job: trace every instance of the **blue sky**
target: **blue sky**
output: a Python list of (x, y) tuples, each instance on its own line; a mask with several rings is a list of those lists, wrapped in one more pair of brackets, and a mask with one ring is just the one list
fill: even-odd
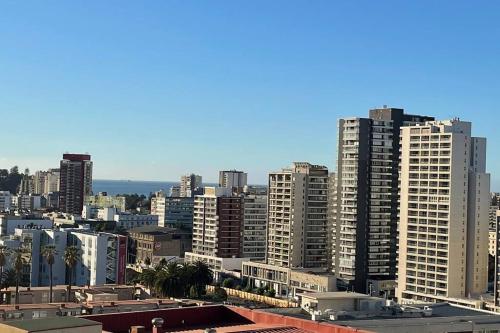
[(500, 190), (500, 158), (496, 144), (500, 136), (497, 116), (500, 87), (500, 2), (492, 1), (174, 1), (1, 1), (0, 8), (0, 108), (3, 142), (0, 152), (0, 168), (16, 164), (33, 170), (57, 166), (63, 152), (90, 152), (94, 161), (94, 177), (112, 179), (175, 180), (184, 172), (201, 173), (207, 181), (216, 180), (218, 169), (235, 168), (246, 170), (252, 183), (264, 183), (268, 172), (288, 165), (293, 161), (308, 161), (334, 168), (337, 118), (341, 116), (366, 116), (369, 108), (385, 105), (405, 108), (407, 112), (433, 115), (439, 118), (459, 117), (473, 122), (474, 135), (488, 137), (488, 168), (494, 179), (494, 189)]

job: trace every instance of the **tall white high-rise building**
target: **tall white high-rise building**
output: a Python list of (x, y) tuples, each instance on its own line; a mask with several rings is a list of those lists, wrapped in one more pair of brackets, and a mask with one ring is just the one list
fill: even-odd
[(328, 178), (328, 170), (325, 166), (314, 165), (304, 162), (294, 162), (291, 168), (269, 174), (267, 255), (266, 259), (268, 264), (282, 267), (327, 268), (330, 254), (328, 247), (327, 204)]
[(400, 301), (439, 301), (446, 297), (461, 298), (479, 295), (487, 291), (488, 246), (488, 233), (490, 176), (486, 172), (486, 138), (471, 137), (471, 123), (455, 119), (447, 121), (433, 121), (420, 125), (401, 128), (400, 197), (399, 251), (397, 296)]

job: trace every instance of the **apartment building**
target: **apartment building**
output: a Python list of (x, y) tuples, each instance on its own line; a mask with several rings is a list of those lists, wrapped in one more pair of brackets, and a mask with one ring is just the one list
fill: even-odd
[(282, 267), (327, 268), (330, 254), (328, 247), (327, 204), (328, 178), (328, 170), (325, 166), (314, 165), (304, 162), (296, 162), (289, 168), (269, 174), (267, 249), (267, 264)]
[(241, 257), (243, 249), (242, 240), (244, 206), (242, 197), (232, 195), (231, 190), (227, 188), (215, 187), (205, 187), (204, 194), (195, 196), (194, 203), (193, 232), (193, 253), (204, 255), (224, 258)]
[(336, 216), (331, 217), (335, 226), (333, 245), (335, 258), (332, 262), (334, 272), (341, 288), (363, 293), (367, 291), (370, 280), (394, 280), (396, 275), (397, 249), (398, 199), (399, 134), (401, 126), (418, 123), (434, 119), (429, 117), (405, 114), (403, 109), (389, 108), (385, 106), (383, 108), (370, 110), (368, 118), (347, 118), (339, 120), (338, 127), (337, 171), (335, 183), (336, 187)]
[[(114, 214), (113, 219), (116, 223), (116, 227), (121, 227), (125, 229), (129, 229), (146, 226), (150, 226), (157, 227), (158, 225), (158, 216), (151, 214), (135, 214), (127, 212), (118, 212)], [(110, 209), (106, 208), (105, 210)]]
[(84, 230), (72, 229), (68, 238), (68, 245), (74, 245), (81, 249), (81, 258), (73, 271), (73, 280), (75, 285), (82, 286), (88, 285), (119, 284), (125, 283), (125, 279), (127, 256), (127, 237), (119, 235), (101, 232), (93, 232), (89, 230)]
[(188, 174), (190, 175), (185, 175), (181, 177), (179, 192), (179, 196), (182, 197), (194, 197), (195, 195), (203, 193), (202, 188), (202, 176), (193, 174)]
[[(7, 237), (0, 238), (0, 244), (5, 246), (10, 250), (22, 248), (26, 250), (26, 261), (21, 275), (21, 281), (29, 281), (31, 287), (46, 286), (50, 285), (49, 274), (49, 267), (45, 259), (42, 255), (43, 247), (47, 245), (54, 245), (57, 253), (54, 259), (54, 263), (52, 267), (54, 285), (66, 283), (65, 266), (62, 256), (67, 245), (66, 240), (66, 232), (57, 230), (41, 229), (34, 227), (24, 227), (26, 228), (15, 229), (13, 234)], [(5, 270), (13, 269), (13, 264), (12, 260), (6, 260)]]
[(115, 208), (123, 212), (126, 210), (126, 201), (124, 196), (115, 196), (107, 195), (107, 192), (101, 192), (96, 195), (85, 196), (84, 201), (84, 205), (94, 206), (97, 208)]
[(3, 212), (10, 211), (11, 207), (11, 193), (8, 191), (0, 191), (0, 212)]
[(242, 193), (246, 185), (247, 187), (247, 173), (242, 171), (232, 170), (219, 171), (219, 187), (224, 187), (230, 189), (234, 193)]
[(60, 162), (59, 205), (60, 210), (65, 213), (70, 213), (80, 215), (83, 209), (84, 197), (92, 194), (92, 165), (91, 156), (86, 154), (64, 154), (63, 158)]
[(6, 236), (15, 234), (15, 229), (37, 228), (40, 229), (51, 229), (53, 225), (53, 221), (49, 219), (43, 219), (28, 215), (18, 215), (0, 214), (0, 236)]
[(60, 173), (60, 169), (49, 169), (46, 171), (39, 171), (35, 172), (34, 179), (33, 178), (34, 184), (34, 192), (32, 193), (39, 194), (45, 194), (53, 192), (59, 192)]
[(167, 197), (162, 193), (158, 192), (151, 200), (151, 214), (158, 216), (158, 225), (162, 227), (179, 228), (190, 230), (192, 229), (193, 225), (194, 198), (190, 197)]
[(267, 218), (267, 194), (251, 194), (251, 192), (246, 192), (243, 198), (243, 236), (242, 240), (243, 244), (243, 257), (258, 260), (264, 260), (266, 255)]
[(419, 302), (436, 301), (444, 297), (451, 298), (477, 297), (487, 291), (488, 243), (488, 235), (490, 176), (486, 172), (486, 138), (471, 137), (471, 123), (455, 119), (444, 121), (431, 121), (421, 125), (401, 127), (401, 194), (399, 236), (399, 257), (397, 297), (400, 302)]

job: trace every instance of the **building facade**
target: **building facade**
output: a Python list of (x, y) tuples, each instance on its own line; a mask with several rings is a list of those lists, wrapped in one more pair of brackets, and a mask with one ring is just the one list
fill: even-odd
[(92, 193), (92, 163), (90, 155), (82, 154), (64, 154), (60, 164), (59, 207), (62, 212), (80, 215), (82, 212), (84, 200), (85, 196), (90, 196)]
[(142, 227), (129, 230), (129, 237), (132, 242), (133, 256), (129, 255), (131, 262), (137, 264), (149, 262), (153, 264), (159, 262), (162, 258), (171, 257), (176, 257), (183, 258), (185, 253), (191, 251), (192, 245), (192, 234), (189, 232), (176, 229), (161, 227)]
[(96, 195), (85, 196), (84, 201), (84, 205), (94, 206), (98, 208), (116, 208), (123, 213), (126, 209), (126, 202), (125, 197), (121, 196), (108, 196), (106, 192), (101, 192)]
[(230, 189), (234, 193), (239, 193), (243, 192), (244, 187), (247, 186), (247, 173), (242, 171), (232, 170), (228, 170), (224, 171), (219, 171), (219, 187), (224, 187)]
[(313, 165), (303, 162), (294, 162), (291, 168), (269, 174), (267, 249), (266, 259), (268, 264), (280, 267), (327, 268), (330, 252), (328, 248), (327, 203), (328, 179), (328, 169), (323, 166)]
[(11, 193), (8, 191), (0, 191), (0, 212), (6, 212), (10, 211), (11, 207)]
[(162, 227), (179, 228), (187, 230), (192, 230), (193, 222), (194, 198), (188, 197), (167, 197), (157, 192), (157, 195), (151, 199), (151, 214), (158, 216), (158, 225)]
[(88, 285), (119, 284), (124, 284), (125, 280), (127, 256), (127, 237), (103, 232), (94, 232), (87, 230), (75, 230), (71, 231), (68, 241), (68, 245), (73, 245), (77, 247), (81, 250), (81, 258), (73, 270), (73, 280), (75, 285), (82, 286)]
[(243, 257), (258, 260), (265, 260), (266, 252), (267, 220), (267, 195), (245, 193), (243, 200), (244, 211), (243, 216), (243, 236), (242, 240), (243, 244)]
[(428, 117), (404, 114), (402, 109), (389, 108), (385, 108), (369, 110), (369, 118), (348, 118), (339, 120), (338, 127), (337, 171), (335, 183), (336, 187), (336, 216), (332, 217), (335, 226), (333, 246), (335, 258), (332, 262), (334, 271), (341, 288), (363, 292), (367, 291), (367, 283), (368, 279), (385, 280), (394, 280), (396, 275), (397, 249), (398, 195), (399, 134), (401, 126), (434, 119)]
[(226, 258), (237, 257), (241, 257), (243, 249), (242, 243), (243, 217), (244, 210), (243, 199), (241, 196), (233, 196), (230, 190), (226, 188), (206, 187), (204, 194), (195, 196), (194, 205), (193, 230), (193, 247), (192, 252), (196, 254)]
[(435, 297), (464, 298), (477, 296), (486, 292), (487, 288), (489, 204), (490, 176), (486, 172), (486, 139), (471, 137), (471, 123), (456, 120), (427, 122), (423, 125), (410, 126), (401, 128), (401, 195), (399, 237), (399, 260), (397, 297), (399, 301), (435, 301)]
[(180, 185), (179, 190), (179, 195), (177, 196), (184, 197), (193, 197), (197, 194), (201, 194), (203, 192), (202, 189), (202, 176), (193, 174), (188, 174), (190, 175), (185, 175), (181, 177)]

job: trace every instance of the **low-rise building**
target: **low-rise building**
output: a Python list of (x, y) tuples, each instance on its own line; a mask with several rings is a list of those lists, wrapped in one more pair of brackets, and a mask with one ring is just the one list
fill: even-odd
[(121, 227), (127, 229), (129, 229), (146, 226), (158, 226), (158, 216), (151, 214), (134, 214), (126, 212), (122, 212), (115, 214), (113, 218), (116, 223), (116, 227)]
[(214, 280), (219, 282), (225, 276), (230, 275), (241, 279), (241, 270), (242, 264), (250, 261), (250, 258), (224, 258), (215, 256), (205, 255), (189, 252), (185, 252), (185, 262), (189, 263), (193, 263), (199, 261), (205, 262), (212, 271), (214, 275)]
[(336, 281), (334, 276), (323, 270), (303, 269), (282, 267), (268, 264), (248, 261), (242, 263), (242, 276), (247, 278), (252, 287), (261, 287), (268, 286), (276, 291), (276, 295), (284, 297), (296, 297), (300, 294), (306, 292), (327, 292), (336, 291)]
[(16, 228), (17, 229), (32, 228), (49, 229), (53, 227), (53, 222), (49, 219), (43, 219), (37, 218), (33, 216), (27, 215), (16, 215), (2, 214), (0, 217), (0, 236), (13, 235)]
[(190, 232), (177, 229), (153, 226), (146, 226), (129, 230), (129, 237), (131, 242), (129, 258), (129, 262), (139, 264), (148, 262), (154, 263), (166, 257), (184, 257), (184, 253), (191, 251), (192, 239), (192, 235)]
[(100, 192), (96, 195), (86, 196), (84, 199), (84, 205), (94, 206), (98, 208), (115, 208), (119, 211), (126, 211), (126, 200), (124, 196), (108, 196), (106, 192)]

